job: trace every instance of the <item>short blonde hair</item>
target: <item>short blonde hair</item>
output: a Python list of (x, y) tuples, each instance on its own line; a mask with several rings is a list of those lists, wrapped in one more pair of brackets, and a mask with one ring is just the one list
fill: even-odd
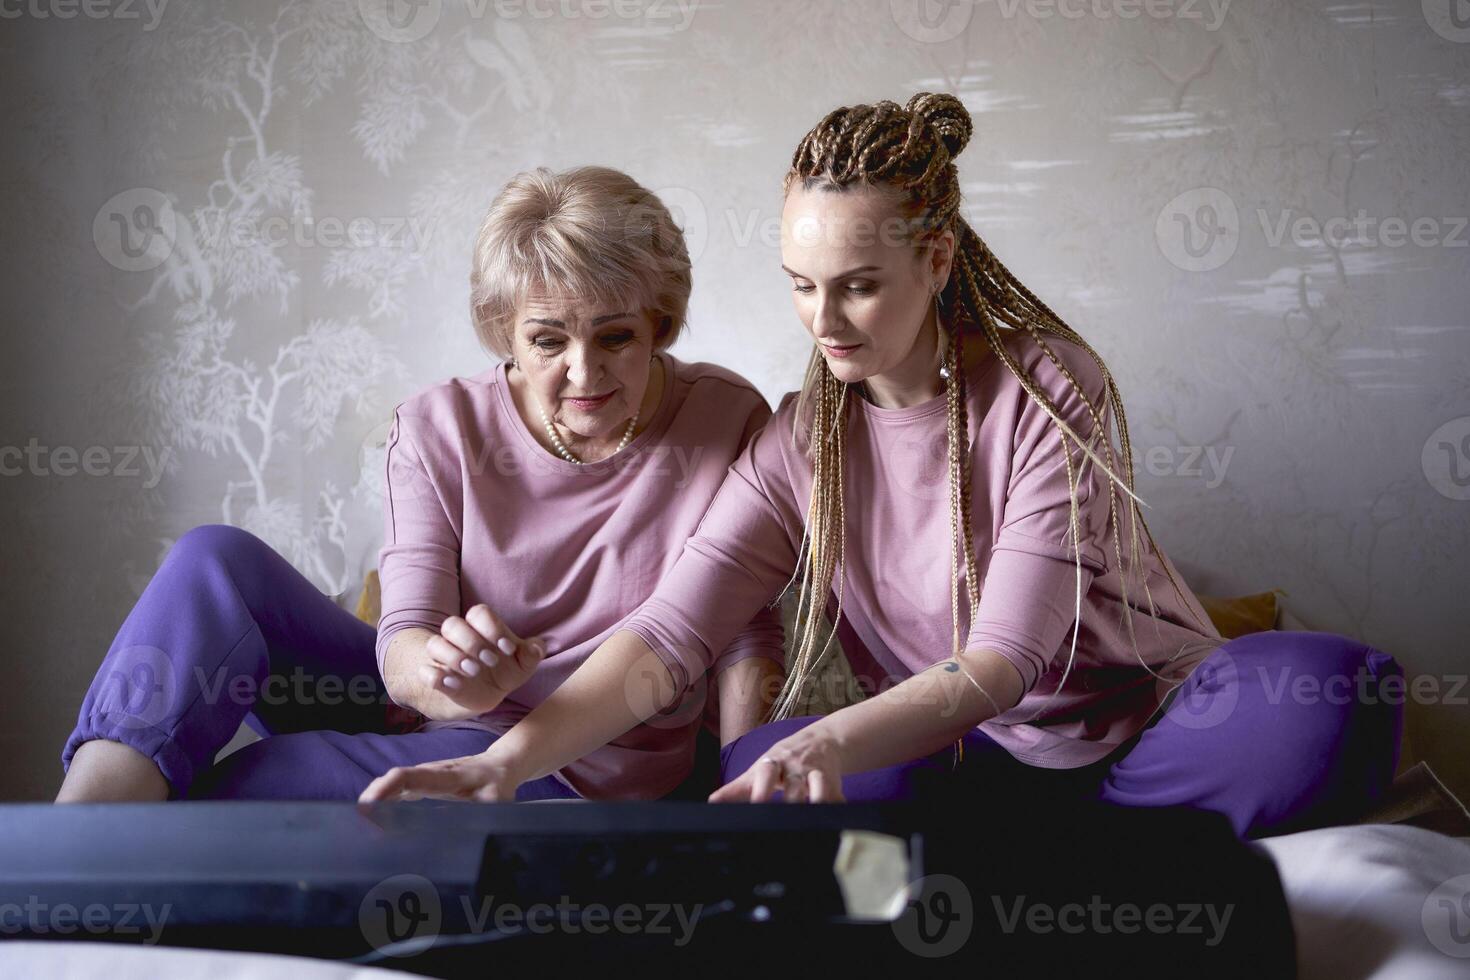
[(471, 319), (483, 347), (501, 358), (510, 356), (515, 310), (529, 292), (540, 290), (591, 299), (636, 311), (651, 311), (656, 325), (654, 345), (658, 350), (672, 345), (684, 328), (692, 282), (691, 265), (684, 235), (661, 200), (627, 174), (609, 167), (588, 166), (555, 173), (544, 167), (516, 174), (496, 197), (482, 221), (475, 242), (470, 280)]

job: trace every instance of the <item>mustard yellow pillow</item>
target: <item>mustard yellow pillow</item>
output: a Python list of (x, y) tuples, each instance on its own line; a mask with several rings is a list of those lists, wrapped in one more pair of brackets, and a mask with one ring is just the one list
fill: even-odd
[(356, 617), (372, 626), (377, 627), (380, 618), (381, 604), (380, 586), (378, 573), (375, 568), (367, 572), (362, 591), (359, 598), (355, 612)]
[(1220, 597), (1197, 594), (1198, 599), (1213, 623), (1224, 638), (1231, 639), (1251, 633), (1274, 630), (1278, 612), (1277, 589), (1268, 592), (1236, 597)]

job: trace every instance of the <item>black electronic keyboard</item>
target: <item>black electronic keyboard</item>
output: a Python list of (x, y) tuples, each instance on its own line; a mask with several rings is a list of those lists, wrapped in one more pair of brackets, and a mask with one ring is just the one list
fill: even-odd
[[(1291, 927), (1279, 880), (1265, 851), (1236, 840), (1223, 816), (1181, 808), (1129, 809), (1094, 803), (1027, 813), (1003, 806), (938, 808), (915, 804), (719, 805), (692, 802), (479, 804), (433, 801), (387, 804), (198, 801), (145, 804), (0, 804), (0, 937), (137, 942), (270, 951), (363, 962), (441, 977), (494, 970), (607, 968), (610, 957), (635, 956), (647, 971), (695, 970), (699, 978), (819, 970), (916, 975), (1087, 969), (1090, 975), (1289, 976), (1294, 959)], [(910, 883), (885, 913), (851, 914), (853, 880), (868, 870)], [(846, 885), (833, 866), (839, 856), (867, 855), (874, 867), (848, 868)]]

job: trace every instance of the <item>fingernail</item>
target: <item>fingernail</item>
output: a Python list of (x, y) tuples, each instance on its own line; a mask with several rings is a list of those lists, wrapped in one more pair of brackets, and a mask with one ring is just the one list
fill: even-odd
[(514, 642), (507, 638), (501, 638), (497, 644), (498, 648), (506, 655), (514, 654), (516, 649)]
[(446, 675), (443, 679), (444, 686), (452, 690), (457, 690), (461, 688), (461, 683), (459, 679), (455, 677)]
[(476, 676), (480, 669), (480, 664), (474, 660), (467, 658), (461, 661), (460, 668), (462, 672), (471, 677)]
[(478, 657), (481, 662), (488, 666), (494, 664), (494, 654), (489, 650), (482, 650), (478, 652)]

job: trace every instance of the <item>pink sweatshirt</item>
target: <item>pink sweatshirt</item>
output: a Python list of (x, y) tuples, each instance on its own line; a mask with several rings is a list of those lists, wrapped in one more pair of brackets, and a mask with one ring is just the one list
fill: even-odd
[[(742, 377), (712, 364), (684, 363), (661, 352), (667, 382), (650, 425), (613, 458), (584, 466), (557, 458), (535, 441), (513, 405), (503, 363), (474, 377), (449, 379), (412, 397), (398, 406), (387, 443), (384, 545), (380, 554), (382, 609), (376, 645), (379, 670), (392, 635), (408, 626), (439, 630), (444, 620), (485, 602), (521, 637), (546, 636), (549, 653), (530, 680), (493, 711), (470, 721), (426, 722), (421, 730), (468, 726), (503, 733), (553, 691), (646, 600), (698, 526), (734, 459), (772, 414), (762, 395)], [(653, 799), (668, 793), (690, 772), (703, 699), (666, 718), (653, 719), (555, 774), (586, 797)], [(783, 661), (783, 633), (776, 613), (753, 607), (706, 660), (716, 672), (748, 656)]]
[[(977, 622), (968, 625), (968, 604), (961, 584), (961, 629), (968, 649), (990, 647), (1014, 665), (1025, 682), (1021, 703), (979, 727), (1021, 761), (1045, 768), (1073, 768), (1101, 759), (1144, 725), (1166, 695), (1222, 640), (1173, 564), (1141, 543), (1138, 556), (1161, 621), (1152, 623), (1137, 571), (1128, 587), (1138, 651), (1132, 648), (1123, 620), (1122, 579), (1108, 522), (1107, 476), (1073, 447), (1074, 469), (1079, 470), (1082, 581), (1081, 623), (1072, 670), (1058, 690), (1071, 646), (1078, 587), (1070, 536), (1067, 474), (1055, 425), (992, 353), (970, 369), (968, 395), (972, 469), (972, 530), (981, 595)], [(945, 396), (903, 409), (878, 408), (852, 393), (846, 454), (846, 572), (840, 638), (856, 670), (882, 689), (950, 657), (952, 640)], [(793, 573), (811, 486), (811, 462), (791, 444), (795, 397), (787, 394), (771, 423), (747, 446), (685, 552), (645, 605), (624, 624), (652, 646), (680, 681), (697, 677), (752, 613), (778, 594)], [(1073, 431), (1085, 440), (1094, 430), (1088, 411), (1056, 368), (1025, 332), (1006, 332), (1006, 345), (1020, 365), (1041, 384)], [(1086, 352), (1071, 342), (1047, 338), (1095, 406), (1105, 404), (1102, 375)], [(1122, 555), (1127, 559), (1128, 525), (1120, 501)], [(1185, 595), (1182, 602), (1163, 574), (1166, 563)], [(1140, 656), (1167, 681), (1155, 681), (1140, 663)]]

